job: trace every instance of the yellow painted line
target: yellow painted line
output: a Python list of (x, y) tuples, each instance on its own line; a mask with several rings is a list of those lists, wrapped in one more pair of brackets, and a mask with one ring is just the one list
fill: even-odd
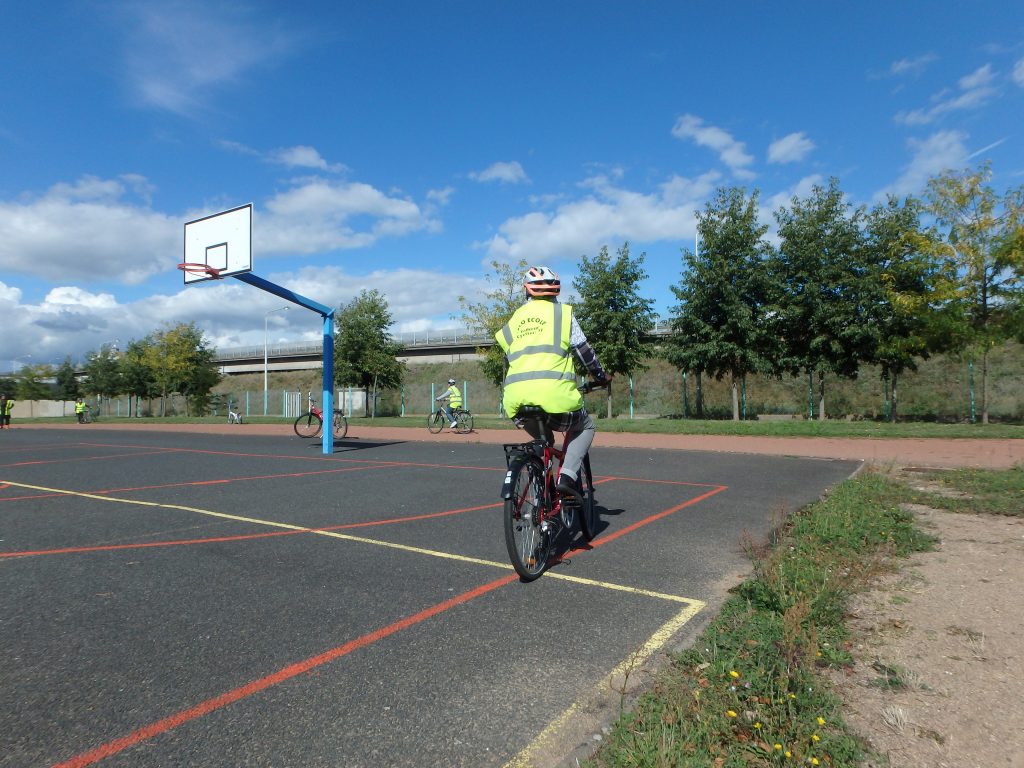
[(597, 696), (614, 685), (616, 680), (624, 678), (630, 671), (641, 667), (659, 650), (664, 646), (675, 633), (707, 605), (702, 601), (669, 596), (672, 599), (691, 603), (658, 629), (636, 652), (629, 655), (594, 687), (590, 696), (579, 699), (571, 705), (548, 725), (531, 743), (503, 767), (506, 768), (534, 768), (534, 755), (553, 749), (564, 749), (559, 734), (563, 727), (576, 716), (589, 699)]
[[(180, 505), (127, 499), (7, 481), (0, 481), (11, 486), (108, 502), (185, 511), (225, 519), (276, 528), (299, 531), (350, 541), (463, 562), (510, 570), (510, 565), (493, 561), (329, 531)], [(543, 577), (679, 603), (686, 603), (686, 607), (655, 631), (641, 647), (616, 666), (593, 690), (597, 693), (628, 673), (631, 669), (643, 666), (683, 626), (707, 605), (700, 600), (561, 573), (548, 569)], [(579, 699), (553, 721), (523, 750), (503, 768), (533, 768), (532, 755), (553, 742), (561, 728), (575, 716), (587, 699)]]
[[(115, 503), (179, 510), (225, 519), (276, 528), (303, 532), (403, 551), (507, 570), (511, 570), (511, 565), (505, 563), (352, 535), (334, 531), (327, 531), (262, 519), (236, 515), (188, 506), (119, 498), (106, 495), (93, 494), (8, 481), (0, 481), (21, 488)], [(688, 598), (560, 573), (555, 570), (547, 570), (544, 577), (676, 602), (704, 605), (698, 601)]]

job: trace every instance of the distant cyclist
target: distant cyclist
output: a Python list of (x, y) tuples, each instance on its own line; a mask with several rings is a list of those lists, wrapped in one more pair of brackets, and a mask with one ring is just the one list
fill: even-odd
[(570, 353), (574, 351), (595, 381), (605, 383), (610, 380), (577, 322), (571, 305), (558, 303), (560, 280), (552, 270), (543, 266), (529, 268), (524, 278), (524, 287), (530, 299), (514, 313), (509, 321), (494, 337), (507, 357), (508, 368), (504, 382), (503, 409), (536, 440), (540, 437), (533, 422), (515, 419), (522, 406), (540, 406), (548, 415), (545, 425), (546, 439), (552, 440), (551, 431), (565, 432), (568, 442), (557, 485), (559, 495), (576, 497), (575, 483), (583, 458), (590, 449), (596, 430), (593, 420), (585, 408), (581, 393), (577, 388), (574, 364)]
[(463, 405), (462, 394), (456, 384), (455, 378), (450, 378), (447, 383), (449, 385), (447, 390), (434, 399), (441, 403), (447, 417), (450, 422), (450, 429), (456, 429), (457, 423), (454, 413), (454, 408), (459, 408)]

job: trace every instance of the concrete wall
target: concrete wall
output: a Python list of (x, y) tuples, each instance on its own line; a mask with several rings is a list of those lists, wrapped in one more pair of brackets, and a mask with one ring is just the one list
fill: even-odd
[(74, 416), (75, 403), (71, 401), (53, 401), (49, 400), (29, 401), (20, 401), (16, 400), (11, 413), (12, 422), (18, 418), (53, 417)]

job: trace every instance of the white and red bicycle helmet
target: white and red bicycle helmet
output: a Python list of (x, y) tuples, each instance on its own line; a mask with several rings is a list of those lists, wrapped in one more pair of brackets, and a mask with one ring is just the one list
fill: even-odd
[(524, 277), (524, 287), (529, 296), (534, 297), (548, 298), (557, 297), (560, 292), (560, 280), (555, 272), (544, 266), (534, 266), (529, 269)]

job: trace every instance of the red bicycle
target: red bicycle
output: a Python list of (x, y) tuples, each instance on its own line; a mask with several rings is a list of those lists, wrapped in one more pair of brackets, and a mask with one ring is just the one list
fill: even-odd
[[(556, 489), (558, 473), (565, 454), (567, 437), (560, 450), (548, 439), (541, 438), (522, 444), (503, 445), (508, 468), (502, 489), (505, 542), (512, 565), (523, 581), (533, 581), (547, 569), (556, 538), (564, 530), (571, 535), (578, 523), (584, 540), (589, 542), (596, 536), (600, 518), (594, 498), (594, 487), (589, 453), (584, 457), (576, 483), (577, 498), (561, 498)], [(534, 421), (542, 435), (546, 432), (543, 428), (546, 411), (534, 405), (519, 409), (516, 417)], [(579, 389), (585, 393), (608, 385), (589, 383)]]
[[(296, 419), (293, 426), (295, 432), (299, 437), (308, 438), (316, 437), (320, 434), (323, 423), (323, 411), (317, 407), (310, 391), (307, 396), (307, 410)], [(334, 439), (344, 438), (347, 433), (348, 425), (347, 419), (341, 410), (335, 409), (333, 413), (332, 426)]]

